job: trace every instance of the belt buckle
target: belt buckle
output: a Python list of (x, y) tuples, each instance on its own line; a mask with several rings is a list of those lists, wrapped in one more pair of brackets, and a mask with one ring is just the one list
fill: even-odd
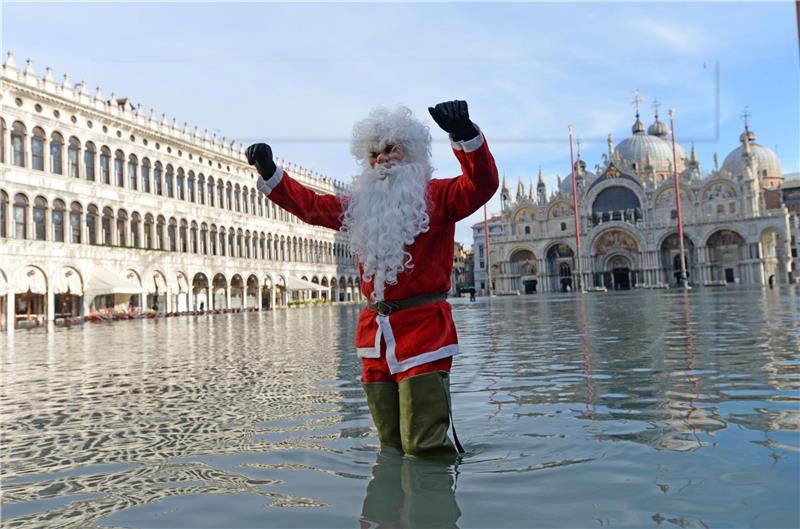
[(393, 312), (394, 308), (389, 304), (383, 301), (378, 301), (375, 305), (377, 313), (383, 316), (389, 316)]

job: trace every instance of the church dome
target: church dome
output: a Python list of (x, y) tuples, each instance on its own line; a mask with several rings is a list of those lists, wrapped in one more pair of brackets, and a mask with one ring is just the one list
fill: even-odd
[[(586, 171), (586, 162), (580, 159), (575, 162), (575, 172), (576, 182), (581, 176), (584, 180), (583, 188), (586, 189), (597, 177), (594, 173)], [(572, 195), (572, 177), (571, 172), (560, 182), (559, 191), (562, 193)]]
[(750, 144), (750, 150), (755, 162), (755, 168), (758, 172), (759, 178), (782, 178), (779, 158), (775, 152), (765, 146), (755, 143), (756, 137), (755, 133), (747, 128), (740, 136), (741, 145), (729, 153), (724, 160), (722, 167), (722, 171), (727, 171), (736, 176), (743, 174), (744, 168), (744, 162), (742, 158), (742, 152), (744, 149), (744, 141), (746, 133)]
[(647, 130), (648, 135), (655, 136), (661, 138), (665, 138), (669, 136), (669, 129), (666, 124), (658, 120), (658, 115), (656, 114), (654, 123), (649, 126)]
[[(638, 117), (632, 128), (633, 135), (623, 140), (616, 146), (615, 151), (619, 153), (622, 160), (635, 166), (636, 171), (644, 170), (649, 161), (655, 171), (668, 171), (672, 165), (673, 157), (671, 139), (667, 134), (663, 137), (645, 133), (644, 127)], [(686, 167), (687, 154), (685, 149), (676, 143), (676, 155), (678, 171), (683, 171)]]

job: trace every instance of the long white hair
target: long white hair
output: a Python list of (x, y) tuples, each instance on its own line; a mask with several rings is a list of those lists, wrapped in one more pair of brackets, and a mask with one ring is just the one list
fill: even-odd
[[(349, 198), (342, 220), (342, 229), (349, 237), (351, 251), (357, 255), (363, 267), (363, 280), (373, 282), (372, 301), (384, 300), (385, 284), (396, 284), (398, 274), (414, 266), (406, 246), (411, 245), (419, 234), (429, 230), (427, 188), (433, 170), (430, 164), (430, 149), (431, 137), (427, 127), (416, 119), (407, 107), (399, 107), (392, 111), (382, 107), (373, 110), (368, 117), (354, 125), (351, 151), (363, 166), (362, 173), (354, 178), (353, 190)], [(371, 152), (382, 152), (387, 145), (399, 145), (405, 157), (398, 163), (388, 163), (370, 167), (369, 158)]]

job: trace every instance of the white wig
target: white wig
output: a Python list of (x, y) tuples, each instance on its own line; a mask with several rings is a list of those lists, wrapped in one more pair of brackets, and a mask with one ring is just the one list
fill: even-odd
[(370, 152), (382, 152), (387, 144), (402, 145), (406, 162), (423, 164), (432, 171), (430, 164), (431, 135), (428, 127), (418, 120), (409, 108), (402, 106), (397, 106), (393, 111), (383, 107), (379, 107), (372, 110), (368, 117), (355, 123), (352, 134), (351, 152), (364, 167), (368, 167)]

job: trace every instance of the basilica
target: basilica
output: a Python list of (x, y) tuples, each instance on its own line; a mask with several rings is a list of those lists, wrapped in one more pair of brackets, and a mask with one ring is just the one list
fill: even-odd
[(724, 286), (733, 284), (770, 285), (794, 282), (797, 272), (791, 245), (796, 242), (797, 218), (785, 206), (781, 198), (782, 174), (778, 157), (771, 149), (759, 144), (747, 118), (737, 146), (725, 158), (720, 168), (715, 153), (713, 170), (702, 171), (693, 144), (689, 152), (675, 141), (675, 153), (668, 125), (659, 119), (657, 104), (653, 123), (647, 128), (641, 120), (638, 107), (630, 136), (615, 144), (609, 134), (607, 152), (591, 172), (579, 153), (573, 167), (577, 194), (579, 234), (576, 239), (571, 170), (549, 193), (541, 169), (536, 187), (519, 182), (513, 196), (504, 176), (501, 191), (502, 212), (488, 221), (489, 253), (485, 247), (484, 222), (473, 225), (474, 284), (477, 289), (498, 294), (526, 294), (569, 291), (580, 288), (590, 291), (625, 290), (635, 288), (667, 288), (679, 284), (681, 267), (674, 175), (677, 169), (684, 234), (684, 262), (689, 284), (694, 287)]

